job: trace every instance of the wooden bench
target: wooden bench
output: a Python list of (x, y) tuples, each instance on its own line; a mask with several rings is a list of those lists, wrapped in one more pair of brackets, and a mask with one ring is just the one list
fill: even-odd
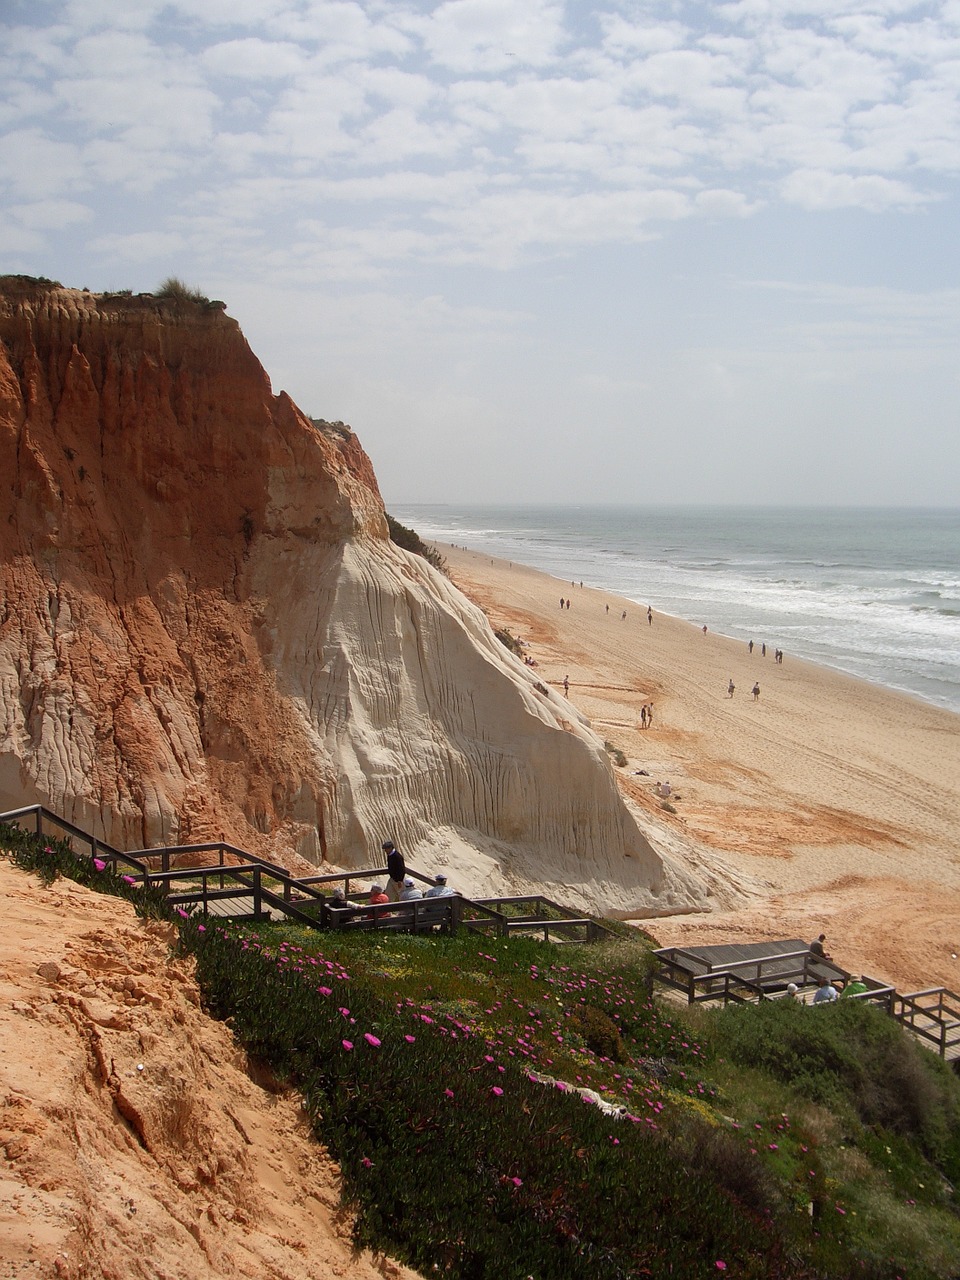
[(329, 928), (337, 930), (386, 930), (416, 932), (453, 932), (458, 921), (460, 899), (456, 895), (379, 904), (334, 906), (329, 901), (324, 904), (322, 919)]

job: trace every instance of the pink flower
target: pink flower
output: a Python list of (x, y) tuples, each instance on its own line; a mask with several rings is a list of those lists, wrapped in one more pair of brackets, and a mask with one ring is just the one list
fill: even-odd
[(717, 1259), (715, 1263), (716, 1269), (723, 1271), (727, 1269), (727, 1264), (722, 1260)]
[(373, 1167), (372, 1162), (367, 1156), (362, 1157), (360, 1162), (363, 1167), (368, 1169)]
[(373, 1047), (381, 1047), (381, 1040), (371, 1033), (364, 1033), (365, 1040)]
[(332, 994), (332, 989), (328, 987), (324, 986), (319, 986), (317, 989), (320, 994), (324, 996), (328, 996)]
[(491, 1089), (491, 1093), (495, 1096), (499, 1097), (503, 1095), (503, 1089), (498, 1086), (493, 1086)]
[(409, 1043), (415, 1043), (416, 1037), (412, 1035), (407, 1034), (404, 1038)]
[(132, 885), (136, 884), (136, 880), (133, 876), (127, 875), (123, 875), (122, 880), (126, 883)]
[(346, 1039), (342, 1039), (342, 1044), (345, 1050), (349, 1051), (353, 1049), (353, 1043)]
[(185, 919), (189, 918), (189, 914), (184, 908), (177, 906), (176, 911), (181, 917)]
[(198, 927), (198, 932), (205, 932), (206, 930), (206, 926), (202, 924), (201, 923)]
[(93, 864), (95, 868), (98, 872), (105, 870), (107, 865), (102, 859), (93, 858)]
[(445, 1096), (450, 1099), (454, 1099), (454, 1093), (451, 1089), (447, 1088), (444, 1091)]
[(774, 1143), (768, 1144), (770, 1151), (774, 1151), (778, 1150), (778, 1144)]
[(518, 1188), (523, 1185), (522, 1180), (518, 1177), (514, 1177), (510, 1180), (514, 1186)]
[(49, 846), (45, 846), (43, 851), (48, 854), (52, 854), (53, 852), (52, 847)]

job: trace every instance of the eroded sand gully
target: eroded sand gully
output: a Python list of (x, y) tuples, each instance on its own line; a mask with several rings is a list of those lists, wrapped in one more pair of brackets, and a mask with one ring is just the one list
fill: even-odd
[[(908, 990), (939, 984), (960, 989), (960, 716), (787, 655), (779, 667), (772, 657), (780, 637), (757, 635), (752, 656), (745, 645), (656, 612), (648, 626), (645, 606), (475, 552), (443, 547), (454, 580), (492, 619), (527, 641), (540, 678), (558, 688), (568, 676), (570, 701), (591, 720), (597, 732), (627, 755), (628, 766), (617, 771), (624, 794), (637, 806), (644, 828), (712, 882), (718, 911), (666, 918), (647, 924), (663, 944), (828, 935), (828, 945), (843, 967), (868, 972)], [(676, 815), (666, 813), (653, 789), (658, 781), (670, 781)], [(640, 729), (641, 706), (653, 702), (653, 728)], [(750, 696), (755, 680), (762, 686), (759, 701)], [(731, 677), (737, 689), (733, 699), (725, 693)], [(571, 599), (571, 609), (559, 609), (560, 596)]]

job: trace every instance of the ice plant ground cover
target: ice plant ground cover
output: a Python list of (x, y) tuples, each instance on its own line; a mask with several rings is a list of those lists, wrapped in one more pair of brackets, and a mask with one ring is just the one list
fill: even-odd
[[(181, 947), (194, 952), (204, 1000), (254, 1056), (301, 1092), (317, 1133), (342, 1164), (345, 1196), (356, 1212), (357, 1239), (409, 1261), (423, 1272), (473, 1280), (607, 1280), (654, 1275), (776, 1277), (941, 1277), (960, 1270), (960, 1220), (951, 1184), (960, 1164), (960, 1088), (953, 1074), (880, 1013), (858, 1005), (816, 1010), (776, 1002), (709, 1013), (674, 1008), (651, 998), (647, 949), (642, 940), (567, 949), (526, 940), (319, 934), (279, 926), (253, 927), (179, 918)], [(15, 860), (49, 878), (61, 872), (130, 899), (153, 915), (163, 908), (142, 890), (62, 845), (0, 831)], [(573, 1090), (586, 1090), (624, 1111), (618, 1120)]]

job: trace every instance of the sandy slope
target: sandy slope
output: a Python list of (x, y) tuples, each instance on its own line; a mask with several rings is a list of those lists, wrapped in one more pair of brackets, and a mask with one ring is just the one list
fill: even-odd
[(188, 962), (168, 960), (168, 927), (139, 923), (128, 905), (61, 880), (49, 889), (0, 858), (0, 897), (3, 913), (0, 950), (0, 1278), (69, 1277), (73, 1280), (190, 1280), (212, 1277), (288, 1280), (411, 1278), (415, 1274), (390, 1262), (352, 1254), (339, 1204), (337, 1168), (310, 1137), (295, 1094), (270, 1092), (252, 1081), (226, 1027), (203, 1016)]
[[(443, 546), (454, 580), (487, 610), (491, 620), (527, 640), (542, 679), (556, 687), (569, 676), (569, 699), (630, 762), (620, 773), (622, 789), (644, 812), (647, 832), (711, 883), (715, 912), (660, 920), (653, 930), (664, 945), (688, 939), (811, 937), (823, 930), (839, 963), (896, 983), (902, 992), (940, 983), (960, 991), (960, 758), (960, 716), (786, 655), (781, 667), (772, 658), (779, 637), (758, 635), (752, 656), (742, 644), (656, 612), (649, 626), (644, 606), (480, 554)], [(665, 814), (653, 790), (656, 781), (670, 781), (677, 815)], [(640, 731), (640, 707), (653, 701), (653, 729)], [(755, 680), (762, 686), (759, 701), (750, 696)], [(571, 599), (571, 609), (559, 609), (560, 596)], [(731, 677), (737, 689), (733, 699), (726, 695)]]

